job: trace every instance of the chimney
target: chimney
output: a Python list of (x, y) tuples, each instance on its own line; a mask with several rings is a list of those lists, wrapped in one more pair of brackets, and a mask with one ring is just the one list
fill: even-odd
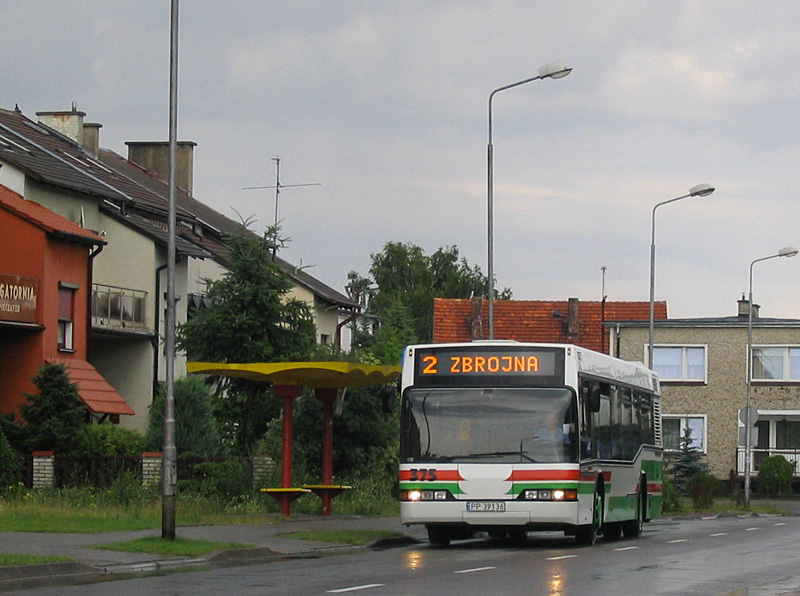
[(483, 334), (483, 328), (482, 309), (483, 299), (479, 298), (472, 298), (471, 305), (471, 322), (470, 337), (472, 341), (484, 339)]
[(97, 157), (99, 152), (100, 144), (99, 135), (100, 137), (100, 128), (102, 128), (102, 124), (96, 123), (83, 123), (83, 137), (82, 144), (84, 149), (92, 156)]
[[(140, 166), (157, 174), (168, 181), (169, 176), (169, 143), (161, 141), (144, 142), (126, 142), (128, 149), (128, 160)], [(193, 185), (193, 150), (197, 143), (190, 141), (178, 141), (177, 146), (177, 167), (176, 172), (177, 184), (191, 194)]]
[(59, 111), (35, 112), (39, 119), (38, 123), (46, 126), (71, 139), (82, 146), (83, 142), (84, 127), (83, 120), (86, 114), (77, 110), (76, 105), (73, 103), (71, 111)]
[[(738, 316), (741, 318), (748, 318), (749, 314), (748, 312), (749, 300), (743, 295), (741, 299), (737, 301), (738, 303)], [(752, 316), (754, 319), (759, 317), (760, 306), (757, 304), (753, 304), (752, 309)]]
[(576, 338), (579, 334), (579, 327), (578, 310), (579, 300), (576, 298), (569, 298), (568, 303), (568, 312), (566, 324), (566, 333), (569, 338)]

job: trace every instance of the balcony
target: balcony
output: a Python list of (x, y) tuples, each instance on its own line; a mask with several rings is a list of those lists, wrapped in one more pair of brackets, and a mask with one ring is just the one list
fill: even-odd
[(150, 329), (146, 324), (146, 291), (99, 284), (93, 284), (92, 295), (92, 327), (110, 330), (137, 333), (150, 333)]
[[(781, 455), (795, 467), (795, 477), (800, 476), (800, 467), (797, 462), (800, 462), (800, 447), (796, 448), (774, 448), (770, 449), (760, 448), (751, 448), (752, 455), (750, 464), (752, 477), (757, 477), (759, 464), (766, 458), (770, 456)], [(743, 477), (745, 469), (745, 451), (744, 447), (738, 447), (737, 452), (737, 474)]]

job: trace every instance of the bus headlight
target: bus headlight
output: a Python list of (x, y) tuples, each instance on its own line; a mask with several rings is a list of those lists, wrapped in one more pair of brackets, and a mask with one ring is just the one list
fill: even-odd
[(422, 501), (441, 501), (448, 500), (449, 496), (447, 490), (425, 490), (414, 489), (410, 490), (401, 491), (400, 496), (400, 501), (409, 501), (413, 502)]
[(528, 489), (522, 492), (522, 498), (525, 500), (552, 501), (577, 501), (577, 490), (573, 489)]

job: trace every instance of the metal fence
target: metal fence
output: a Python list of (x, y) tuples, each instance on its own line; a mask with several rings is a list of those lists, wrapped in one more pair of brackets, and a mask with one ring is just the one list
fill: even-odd
[[(751, 448), (751, 452), (750, 471), (753, 476), (757, 476), (759, 466), (763, 460), (770, 456), (781, 455), (788, 461), (794, 465), (795, 475), (796, 477), (800, 476), (800, 465), (797, 464), (800, 462), (800, 448), (788, 449), (777, 449)], [(737, 450), (737, 475), (744, 475), (745, 469), (745, 448), (740, 446)]]

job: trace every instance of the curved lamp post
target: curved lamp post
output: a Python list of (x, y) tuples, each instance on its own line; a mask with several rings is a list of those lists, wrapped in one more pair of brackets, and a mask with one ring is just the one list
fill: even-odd
[(752, 424), (751, 420), (752, 412), (752, 362), (753, 358), (752, 347), (753, 280), (753, 266), (758, 262), (780, 257), (795, 257), (799, 251), (794, 247), (786, 247), (781, 249), (775, 254), (753, 260), (750, 264), (749, 273), (748, 316), (747, 359), (746, 371), (747, 379), (746, 405), (744, 422), (745, 426), (745, 480), (744, 485), (745, 505), (749, 507), (750, 499), (751, 459), (752, 443), (751, 430)]
[(494, 287), (493, 246), (493, 154), (492, 131), (492, 102), (495, 94), (501, 91), (522, 85), (526, 83), (541, 79), (559, 79), (565, 77), (572, 71), (572, 67), (563, 62), (553, 62), (540, 68), (537, 76), (495, 89), (489, 96), (488, 109), (488, 212), (488, 305), (489, 339), (494, 339)]
[(650, 262), (649, 308), (649, 329), (648, 352), (648, 359), (647, 364), (650, 369), (653, 369), (654, 308), (655, 274), (655, 223), (656, 209), (661, 206), (670, 203), (687, 198), (698, 196), (703, 197), (710, 195), (715, 191), (715, 187), (710, 184), (699, 184), (689, 189), (689, 193), (675, 198), (658, 203), (652, 208), (651, 229)]

